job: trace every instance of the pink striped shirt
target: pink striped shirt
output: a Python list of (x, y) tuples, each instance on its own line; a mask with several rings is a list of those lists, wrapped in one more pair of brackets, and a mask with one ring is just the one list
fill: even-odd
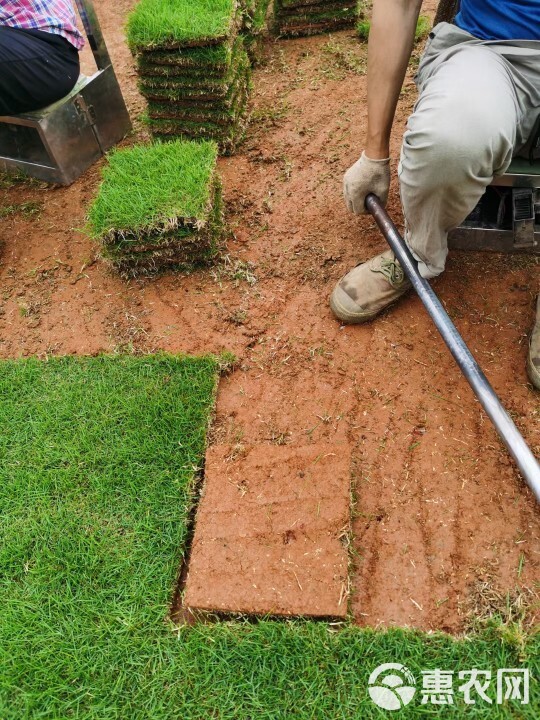
[(76, 16), (74, 8), (70, 0), (0, 0), (0, 26), (7, 26), (27, 30), (38, 30), (62, 36), (79, 50), (84, 46), (84, 40), (76, 25)]

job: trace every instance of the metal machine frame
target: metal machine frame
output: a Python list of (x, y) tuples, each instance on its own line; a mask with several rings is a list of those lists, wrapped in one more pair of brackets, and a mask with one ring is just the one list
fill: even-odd
[[(476, 208), (460, 227), (450, 232), (448, 239), (449, 249), (468, 250), (487, 250), (510, 253), (527, 253), (540, 254), (540, 160), (538, 156), (540, 151), (540, 117), (523, 152), (529, 154), (529, 161), (519, 158), (515, 159), (505, 175), (495, 178)], [(439, 0), (434, 25), (443, 22), (452, 23), (460, 8), (460, 0)]]
[(131, 130), (131, 122), (91, 0), (76, 0), (77, 6), (98, 70), (90, 77), (81, 76), (75, 87), (69, 95), (52, 105), (40, 110), (13, 116), (0, 116), (0, 171), (19, 172), (49, 182), (68, 186)]
[(516, 157), (505, 175), (495, 178), (471, 215), (456, 229), (449, 233), (448, 243), (449, 249), (470, 250), (489, 250), (499, 252), (540, 254), (540, 160), (532, 161)]

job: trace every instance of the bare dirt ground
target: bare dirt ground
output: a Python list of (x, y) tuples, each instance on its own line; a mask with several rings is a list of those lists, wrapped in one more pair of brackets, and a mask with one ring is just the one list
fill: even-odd
[[(411, 295), (377, 321), (363, 327), (342, 327), (332, 318), (327, 300), (335, 281), (352, 266), (385, 248), (371, 218), (355, 218), (346, 213), (341, 197), (341, 175), (361, 152), (366, 115), (365, 53), (349, 31), (329, 36), (269, 43), (264, 64), (255, 72), (254, 117), (246, 142), (237, 156), (220, 161), (232, 234), (223, 265), (188, 276), (170, 274), (154, 279), (124, 281), (110, 272), (98, 256), (98, 248), (84, 233), (85, 213), (99, 183), (99, 165), (68, 189), (19, 184), (0, 190), (3, 207), (26, 202), (25, 209), (1, 218), (0, 356), (4, 357), (121, 351), (234, 352), (238, 366), (221, 384), (209, 458), (225, 470), (211, 473), (214, 484), (239, 475), (255, 448), (276, 449), (276, 458), (342, 447), (351, 471), (335, 488), (337, 504), (354, 493), (352, 534), (341, 533), (328, 580), (342, 608), (343, 560), (349, 548), (352, 565), (349, 608), (361, 625), (403, 625), (460, 632), (480, 586), (505, 591), (518, 586), (534, 594), (540, 584), (540, 524), (536, 505), (416, 297)], [(434, 287), (532, 448), (540, 455), (540, 404), (525, 375), (526, 347), (538, 285), (538, 262), (531, 258), (455, 253)], [(127, 143), (146, 138), (137, 116), (144, 109), (121, 25), (134, 0), (100, 1), (95, 2), (137, 132)], [(208, 559), (208, 587), (220, 587), (223, 604), (230, 603), (238, 586), (266, 562), (251, 550), (246, 567), (240, 535), (232, 540), (238, 563), (221, 554), (221, 576)], [(397, 159), (401, 134), (416, 95), (411, 77), (404, 89), (394, 133), (393, 157)], [(281, 543), (288, 553), (299, 536), (281, 528), (279, 539), (268, 525), (259, 536), (261, 549)], [(291, 574), (291, 612), (300, 613), (299, 599), (313, 578)], [(269, 464), (251, 462), (249, 472), (255, 486), (262, 489)], [(220, 487), (214, 485), (202, 499), (215, 498), (206, 520), (219, 519)], [(315, 542), (335, 544), (340, 512)], [(392, 216), (401, 218), (396, 184), (388, 204)], [(254, 602), (264, 594), (257, 586), (251, 590)], [(320, 491), (320, 478), (313, 486), (314, 500)], [(287, 596), (281, 596), (282, 611), (287, 613)]]
[(267, 442), (259, 444), (214, 445), (207, 451), (204, 494), (198, 509), (195, 532), (180, 616), (189, 620), (193, 611), (271, 615), (305, 615), (328, 618), (346, 618), (349, 586), (347, 542), (350, 525), (350, 476), (351, 454), (348, 445), (316, 442), (309, 444), (292, 443), (279, 446)]

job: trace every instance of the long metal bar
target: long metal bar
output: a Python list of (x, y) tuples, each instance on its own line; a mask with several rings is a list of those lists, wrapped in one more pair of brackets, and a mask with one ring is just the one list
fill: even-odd
[(98, 70), (102, 70), (108, 67), (112, 64), (95, 10), (93, 4), (92, 0), (75, 0), (88, 41), (96, 62)]
[(523, 477), (540, 504), (540, 465), (510, 417), (439, 300), (429, 284), (419, 273), (417, 263), (400, 234), (376, 195), (370, 193), (366, 199), (366, 208), (372, 215), (381, 231), (427, 310), (457, 363), (508, 450), (515, 461)]

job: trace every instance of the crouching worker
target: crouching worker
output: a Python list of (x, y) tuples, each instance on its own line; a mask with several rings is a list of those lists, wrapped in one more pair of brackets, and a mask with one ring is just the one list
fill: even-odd
[[(463, 0), (454, 23), (439, 23), (431, 34), (416, 77), (420, 95), (404, 136), (398, 173), (406, 228), (406, 240), (424, 278), (434, 278), (445, 270), (448, 231), (458, 226), (474, 208), (495, 175), (502, 175), (530, 138), (540, 111), (540, 0)], [(390, 181), (389, 142), (396, 107), (414, 41), (415, 28), (422, 0), (374, 0), (368, 55), (368, 131), (363, 155), (347, 172), (344, 179), (345, 200), (351, 212), (365, 214), (365, 196), (372, 191), (386, 203)], [(352, 270), (339, 281), (330, 299), (333, 312), (342, 322), (361, 323), (371, 320), (402, 296), (411, 286), (393, 252), (389, 250)], [(527, 366), (531, 382), (540, 390), (540, 300), (538, 318), (531, 341)]]
[(76, 26), (75, 10), (70, 0), (0, 0), (0, 115), (11, 115), (40, 109), (66, 96), (76, 84), (80, 71), (79, 50), (84, 46), (84, 41)]

